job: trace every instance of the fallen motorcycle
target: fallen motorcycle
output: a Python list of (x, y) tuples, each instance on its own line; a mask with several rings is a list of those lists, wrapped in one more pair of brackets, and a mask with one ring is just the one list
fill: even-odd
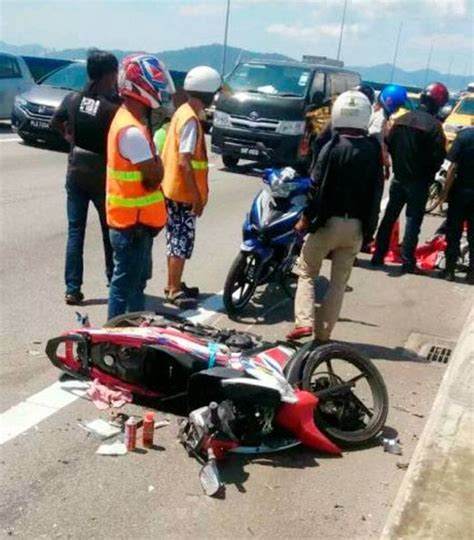
[(53, 364), (71, 375), (129, 391), (136, 396), (155, 400), (157, 406), (185, 398), (189, 415), (181, 426), (180, 437), (189, 453), (207, 462), (200, 475), (206, 494), (218, 493), (222, 486), (216, 475), (216, 460), (224, 458), (228, 452), (259, 453), (282, 450), (300, 444), (331, 454), (341, 454), (341, 447), (355, 447), (368, 444), (380, 434), (388, 413), (388, 395), (383, 379), (373, 364), (349, 346), (335, 343), (318, 346), (310, 342), (300, 347), (283, 342), (267, 343), (253, 334), (195, 324), (185, 319), (151, 312), (143, 312), (114, 318), (102, 328), (81, 327), (48, 341), (45, 352)]

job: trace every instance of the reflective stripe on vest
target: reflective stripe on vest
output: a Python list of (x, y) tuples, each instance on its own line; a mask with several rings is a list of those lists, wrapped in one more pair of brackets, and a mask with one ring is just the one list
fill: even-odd
[(124, 171), (107, 167), (107, 176), (115, 180), (126, 182), (141, 182), (143, 178), (142, 172), (138, 171)]
[(206, 170), (210, 167), (208, 167), (208, 162), (206, 161), (202, 161), (192, 160), (191, 163), (192, 169), (195, 170)]
[(140, 197), (130, 198), (126, 198), (114, 195), (107, 195), (107, 201), (110, 203), (120, 207), (129, 208), (138, 208), (147, 206), (155, 203), (164, 201), (164, 194), (160, 191), (152, 194)]

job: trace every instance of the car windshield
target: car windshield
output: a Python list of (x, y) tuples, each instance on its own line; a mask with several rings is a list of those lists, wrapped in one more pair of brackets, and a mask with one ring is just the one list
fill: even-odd
[(474, 115), (474, 98), (470, 98), (462, 100), (458, 108), (455, 112), (458, 114), (461, 114)]
[(227, 79), (226, 82), (232, 91), (242, 91), (290, 97), (304, 97), (310, 80), (310, 71), (304, 68), (280, 65), (248, 63), (242, 63), (236, 68)]
[(82, 63), (75, 63), (69, 65), (54, 72), (47, 76), (38, 83), (44, 85), (78, 91), (84, 88), (88, 79), (86, 69), (86, 65)]

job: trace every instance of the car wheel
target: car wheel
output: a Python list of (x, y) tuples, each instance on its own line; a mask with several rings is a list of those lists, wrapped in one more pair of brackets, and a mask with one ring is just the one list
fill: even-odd
[(22, 140), (26, 145), (34, 145), (38, 142), (37, 141), (33, 136), (24, 134), (24, 133), (19, 132), (18, 134)]
[(223, 155), (222, 158), (223, 163), (225, 167), (229, 168), (233, 168), (237, 166), (240, 159), (233, 156), (227, 155)]

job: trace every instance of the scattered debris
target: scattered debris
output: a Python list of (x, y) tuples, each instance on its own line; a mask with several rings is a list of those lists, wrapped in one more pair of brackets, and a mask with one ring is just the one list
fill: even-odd
[(164, 419), (162, 420), (156, 421), (154, 425), (154, 428), (157, 429), (168, 426), (170, 424), (170, 420), (168, 419)]
[(97, 435), (103, 439), (107, 439), (113, 437), (121, 432), (121, 428), (110, 424), (110, 423), (102, 419), (96, 419), (85, 423), (79, 423), (79, 425), (89, 432)]
[(363, 521), (367, 521), (367, 519), (365, 515), (362, 515), (361, 520)]
[(396, 466), (398, 469), (407, 470), (409, 466), (409, 463), (405, 463), (399, 462), (396, 465)]
[(403, 412), (409, 413), (411, 412), (410, 409), (407, 408), (402, 406), (394, 405), (393, 408), (399, 410)]
[(103, 444), (97, 449), (96, 454), (102, 455), (115, 456), (125, 455), (127, 453), (127, 449), (124, 443), (120, 441), (115, 442), (110, 444)]
[(155, 488), (154, 487), (153, 485), (149, 485), (148, 490), (148, 492), (153, 492)]
[(335, 504), (334, 507), (336, 509), (343, 509), (344, 507), (344, 506), (339, 504)]
[(384, 449), (385, 452), (388, 452), (392, 454), (398, 455), (402, 455), (404, 453), (403, 452), (399, 439), (396, 438), (392, 439), (387, 438), (383, 438), (382, 441), (382, 445)]
[(130, 392), (116, 389), (112, 389), (102, 384), (96, 378), (85, 393), (99, 410), (105, 410), (111, 407), (119, 408), (126, 404), (132, 402), (132, 396)]
[(424, 418), (425, 416), (424, 414), (416, 413), (412, 413), (413, 416), (420, 418)]
[(28, 350), (28, 353), (32, 356), (39, 356), (41, 353), (41, 351), (33, 349), (29, 349), (31, 350)]
[(248, 532), (253, 536), (255, 536), (254, 532), (253, 531), (250, 527), (247, 527)]

